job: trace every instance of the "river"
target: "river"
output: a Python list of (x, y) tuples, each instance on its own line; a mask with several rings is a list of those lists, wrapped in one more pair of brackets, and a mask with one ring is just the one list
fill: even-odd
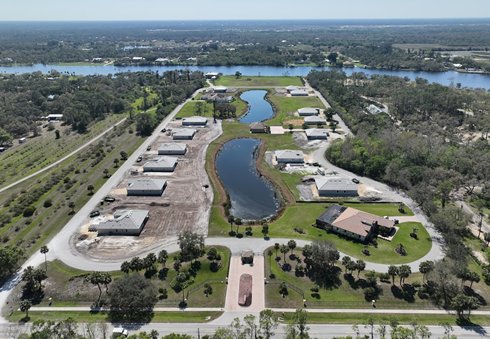
[[(0, 73), (12, 73), (19, 74), (40, 71), (46, 74), (52, 70), (56, 70), (60, 72), (79, 75), (92, 75), (96, 74), (103, 75), (114, 74), (122, 72), (151, 71), (155, 72), (157, 71), (162, 72), (179, 69), (199, 70), (203, 72), (219, 72), (226, 75), (233, 75), (238, 71), (247, 76), (306, 76), (312, 69), (319, 70), (327, 70), (332, 68), (309, 67), (305, 66), (295, 67), (251, 66), (130, 66), (118, 67), (111, 65), (75, 65), (71, 66), (35, 64), (31, 66), (4, 66), (0, 67)], [(355, 67), (353, 68), (341, 68), (348, 76), (355, 72), (363, 72), (368, 75), (384, 75), (404, 77), (414, 80), (418, 77), (423, 78), (432, 83), (437, 83), (447, 86), (455, 86), (459, 83), (462, 87), (490, 89), (490, 75), (473, 73), (463, 73), (454, 71), (436, 72), (411, 71), (407, 70), (398, 70), (394, 71), (390, 70), (372, 69)]]

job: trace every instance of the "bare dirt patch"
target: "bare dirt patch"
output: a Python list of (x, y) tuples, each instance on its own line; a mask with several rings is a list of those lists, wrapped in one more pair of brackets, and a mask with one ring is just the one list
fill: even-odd
[[(150, 211), (150, 216), (140, 236), (97, 236), (89, 231), (90, 235), (86, 240), (76, 235), (75, 240), (77, 249), (84, 254), (95, 259), (110, 259), (115, 260), (129, 258), (146, 253), (166, 243), (175, 242), (177, 235), (183, 231), (187, 230), (203, 234), (207, 234), (209, 214), (213, 198), (213, 194), (207, 174), (204, 168), (207, 145), (221, 134), (221, 125), (210, 122), (209, 127), (199, 128), (193, 140), (177, 141), (181, 143), (186, 143), (188, 147), (187, 154), (178, 157), (178, 163), (174, 172), (164, 176), (167, 181), (167, 186), (162, 196), (126, 196), (126, 187), (128, 178), (147, 177), (163, 178), (161, 173), (147, 173), (127, 174), (117, 187), (112, 190), (111, 195), (117, 199), (112, 203), (104, 203), (101, 207), (102, 215), (109, 215), (119, 209), (145, 209)], [(155, 151), (160, 143), (167, 142), (172, 142), (171, 137), (163, 133), (152, 146), (152, 151), (144, 155), (144, 159), (151, 159), (157, 156)], [(180, 126), (180, 122), (172, 122), (169, 127), (176, 128)], [(86, 227), (81, 229), (81, 234), (87, 234)]]

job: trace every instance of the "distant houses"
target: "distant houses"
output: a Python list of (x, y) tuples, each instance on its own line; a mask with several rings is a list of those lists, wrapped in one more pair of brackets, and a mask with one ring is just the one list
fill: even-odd
[(225, 93), (207, 93), (202, 96), (201, 99), (209, 102), (224, 103), (230, 103), (234, 100), (233, 96), (224, 94)]
[(97, 225), (90, 226), (90, 230), (96, 230), (98, 233), (98, 235), (117, 235), (138, 236), (141, 232), (149, 218), (149, 210), (119, 210), (114, 213), (114, 218), (100, 223)]
[(215, 86), (217, 87), (213, 87), (213, 92), (216, 93), (226, 93), (228, 89), (227, 87), (223, 86)]
[(187, 149), (187, 145), (183, 143), (163, 143), (159, 145), (158, 150), (158, 154), (161, 155), (183, 155), (186, 153)]
[(63, 114), (49, 114), (47, 117), (48, 122), (61, 121), (63, 118)]
[(143, 165), (143, 171), (146, 172), (172, 172), (175, 170), (177, 163), (177, 158), (175, 157), (164, 156), (153, 160), (151, 160), (147, 162)]
[(163, 179), (138, 178), (140, 179), (129, 179), (127, 187), (127, 196), (161, 196), (167, 184), (167, 181)]
[(192, 140), (197, 131), (196, 129), (186, 128), (177, 128), (179, 129), (174, 129), (172, 132), (172, 136), (173, 140)]
[(206, 72), (208, 73), (204, 73), (206, 74), (204, 75), (206, 79), (211, 79), (213, 80), (218, 78), (219, 77), (219, 73), (217, 72)]
[(326, 212), (325, 212), (317, 218), (316, 223), (317, 227), (325, 229), (361, 242), (366, 242), (378, 233), (386, 236), (392, 235), (395, 231), (395, 221), (387, 219), (349, 207), (334, 205), (328, 208)]
[(319, 197), (354, 197), (358, 196), (358, 185), (347, 178), (339, 177), (318, 176), (314, 178), (316, 187), (318, 191)]
[(295, 164), (303, 164), (304, 162), (304, 155), (302, 151), (294, 150), (277, 150), (279, 151), (275, 151), (275, 155), (277, 163), (280, 164), (294, 163)]
[(194, 117), (187, 117), (182, 119), (182, 126), (206, 126), (208, 122), (208, 121), (206, 118), (197, 116), (192, 116)]
[(260, 122), (254, 122), (249, 125), (251, 134), (252, 133), (268, 133), (269, 129), (264, 123)]

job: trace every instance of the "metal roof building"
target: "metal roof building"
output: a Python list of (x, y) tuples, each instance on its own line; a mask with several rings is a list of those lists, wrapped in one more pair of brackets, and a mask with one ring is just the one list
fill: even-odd
[(163, 156), (164, 157), (159, 157), (155, 159), (151, 160), (147, 162), (143, 165), (143, 171), (146, 172), (172, 172), (174, 171), (177, 164), (177, 158), (175, 157)]
[(180, 128), (178, 129), (174, 129), (172, 132), (172, 136), (174, 140), (192, 140), (197, 131), (196, 129), (186, 128)]
[(311, 129), (306, 129), (305, 132), (306, 135), (309, 140), (322, 139), (326, 140), (328, 137), (328, 131), (325, 129), (313, 128), (309, 128)]
[(358, 196), (357, 184), (356, 184), (347, 178), (339, 177), (332, 177), (318, 176), (314, 178), (316, 186), (318, 190), (319, 196), (334, 197)]
[(187, 150), (187, 146), (186, 144), (176, 143), (163, 143), (159, 145), (158, 152), (159, 155), (183, 155), (185, 154)]
[(326, 125), (326, 119), (316, 116), (308, 116), (304, 118), (304, 123), (308, 125), (318, 125), (318, 124), (322, 125)]
[(290, 91), (290, 95), (293, 96), (307, 96), (309, 95), (308, 91), (307, 91), (303, 89), (298, 89)]
[(161, 196), (167, 184), (167, 181), (163, 179), (139, 178), (137, 179), (129, 179), (127, 187), (127, 196)]
[(314, 116), (320, 114), (320, 110), (319, 108), (305, 107), (306, 108), (301, 108), (297, 111), (299, 116)]
[(275, 152), (276, 159), (278, 163), (304, 163), (304, 155), (302, 151), (294, 150), (279, 150)]
[(97, 231), (99, 235), (139, 235), (141, 232), (149, 217), (149, 210), (119, 210), (114, 213), (114, 219), (108, 220), (99, 224), (94, 227)]
[(203, 126), (207, 125), (208, 120), (206, 118), (197, 116), (194, 116), (192, 117), (183, 118), (182, 121), (182, 126)]

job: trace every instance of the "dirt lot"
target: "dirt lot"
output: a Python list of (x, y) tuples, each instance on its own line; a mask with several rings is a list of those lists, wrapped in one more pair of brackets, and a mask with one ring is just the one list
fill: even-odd
[[(146, 209), (150, 211), (150, 217), (139, 237), (129, 236), (105, 236), (97, 237), (96, 233), (87, 231), (87, 224), (83, 226), (80, 231), (82, 237), (77, 237), (76, 248), (85, 255), (98, 259), (118, 259), (129, 258), (146, 253), (165, 243), (175, 241), (177, 235), (184, 230), (189, 230), (203, 234), (207, 234), (209, 213), (213, 197), (213, 193), (204, 167), (206, 150), (209, 143), (221, 134), (221, 123), (214, 124), (211, 121), (207, 127), (199, 129), (193, 140), (177, 141), (179, 143), (186, 143), (188, 148), (186, 154), (178, 157), (178, 163), (173, 173), (142, 173), (142, 165), (148, 160), (157, 157), (157, 150), (160, 143), (173, 141), (169, 135), (162, 133), (158, 140), (152, 145), (151, 150), (142, 155), (144, 160), (136, 164), (120, 183), (110, 194), (117, 199), (112, 203), (104, 203), (101, 207), (101, 217), (111, 215), (116, 209)], [(139, 178), (142, 177), (163, 178), (167, 180), (167, 186), (162, 197), (126, 196), (126, 187), (128, 178)], [(175, 128), (180, 127), (180, 122), (176, 121), (169, 124), (169, 128)]]

